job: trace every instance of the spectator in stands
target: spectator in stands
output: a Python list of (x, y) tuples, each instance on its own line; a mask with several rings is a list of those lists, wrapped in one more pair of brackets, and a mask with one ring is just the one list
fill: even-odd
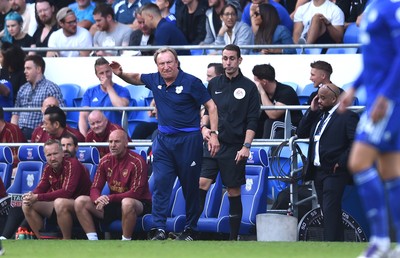
[(5, 22), (5, 18), (9, 12), (10, 13), (12, 10), (11, 5), (9, 0), (0, 0), (0, 30), (1, 30), (0, 34), (0, 38), (3, 37), (4, 33)]
[[(36, 15), (35, 15), (38, 27), (33, 36), (36, 47), (48, 47), (48, 42), (51, 34), (57, 30), (58, 28), (57, 24), (56, 15), (55, 5), (53, 0), (37, 0), (35, 5), (36, 11)], [(46, 51), (41, 51), (36, 53), (42, 56), (46, 56)]]
[[(233, 44), (242, 46), (243, 45), (252, 45), (254, 42), (254, 35), (250, 27), (245, 23), (238, 20), (238, 12), (236, 8), (233, 4), (226, 4), (221, 11), (220, 17), (222, 21), (222, 25), (217, 35), (217, 37), (214, 43), (216, 45), (224, 45)], [(244, 54), (248, 54), (250, 51), (250, 49), (244, 49), (240, 51)], [(221, 53), (221, 51), (213, 51), (209, 54), (216, 54)]]
[[(278, 13), (276, 10), (276, 8), (269, 4), (263, 3), (257, 6), (257, 10), (253, 14), (251, 18), (252, 22), (252, 28), (255, 35), (255, 45), (267, 45), (271, 44), (275, 45), (284, 44), (293, 44), (292, 36), (289, 30), (286, 26), (280, 25), (280, 21)], [(257, 49), (256, 51), (262, 54), (296, 54), (296, 49), (292, 48), (290, 49), (275, 48), (271, 49)]]
[(205, 14), (207, 9), (207, 6), (204, 1), (200, 0), (182, 0), (183, 5), (177, 6), (175, 14), (176, 14), (176, 23), (178, 28), (181, 29), (186, 38), (189, 45), (198, 45), (205, 40), (206, 32), (206, 18)]
[(313, 180), (316, 190), (319, 204), (322, 210), (324, 230), (323, 229), (324, 241), (344, 241), (344, 229), (342, 219), (342, 208), (341, 206), (343, 194), (346, 186), (352, 179), (347, 167), (347, 163), (350, 150), (359, 118), (357, 114), (348, 110), (343, 115), (336, 112), (339, 105), (339, 99), (340, 91), (334, 84), (329, 83), (320, 87), (318, 94), (312, 101), (309, 109), (306, 113), (301, 121), (297, 130), (297, 135), (301, 138), (310, 138), (310, 146), (308, 152), (308, 161), (306, 169), (306, 180)]
[(25, 217), (37, 238), (40, 238), (40, 230), (44, 227), (43, 219), (46, 218), (57, 221), (63, 235), (63, 239), (71, 239), (72, 222), (74, 211), (74, 199), (83, 195), (89, 195), (91, 183), (88, 173), (84, 166), (75, 158), (70, 158), (64, 157), (64, 153), (60, 141), (51, 139), (44, 144), (44, 152), (46, 157), (47, 163), (43, 170), (41, 179), (34, 191), (23, 195), (23, 205), (22, 207)]
[[(3, 42), (8, 42), (18, 46), (22, 48), (32, 48), (36, 47), (34, 40), (31, 36), (26, 33), (22, 31), (22, 27), (23, 21), (21, 15), (16, 12), (11, 12), (6, 16), (5, 21), (6, 19), (6, 24), (4, 30), (4, 35), (2, 39)], [(36, 53), (32, 51), (29, 51), (30, 56)]]
[(35, 17), (35, 8), (34, 4), (30, 3), (27, 4), (25, 0), (8, 0), (11, 4), (12, 10), (17, 12), (22, 16), (23, 22), (22, 30), (23, 32), (28, 34), (32, 37), (37, 28), (37, 25)]
[[(186, 202), (186, 224), (183, 232), (177, 240), (193, 240), (196, 236), (197, 222), (199, 217), (198, 206), (199, 196), (198, 185), (202, 155), (202, 139), (199, 128), (200, 120), (199, 110), (202, 103), (210, 113), (211, 130), (218, 131), (218, 120), (216, 106), (214, 102), (210, 97), (201, 81), (197, 78), (180, 70), (177, 52), (169, 47), (157, 50), (154, 57), (158, 69), (157, 73), (144, 74), (134, 73), (124, 73), (119, 63), (113, 61), (110, 65), (115, 74), (127, 82), (136, 85), (146, 85), (153, 93), (158, 109), (157, 115), (159, 120), (158, 132), (152, 148), (154, 159), (153, 164), (155, 189), (153, 193), (153, 229), (150, 233), (152, 240), (163, 240), (167, 238), (165, 230), (170, 194), (175, 178), (178, 177), (183, 187), (183, 192)], [(212, 135), (208, 144), (212, 157), (219, 151), (219, 144), (216, 133)], [(168, 94), (171, 90), (179, 94)], [(175, 162), (181, 160), (185, 162)]]
[(79, 142), (85, 142), (85, 137), (76, 129), (69, 127), (66, 122), (66, 114), (62, 109), (57, 106), (49, 106), (45, 111), (43, 117), (43, 125), (36, 127), (33, 133), (31, 138), (31, 142), (41, 142), (43, 143), (50, 139), (55, 139), (60, 140), (62, 135), (67, 132), (75, 136)]
[[(102, 158), (98, 167), (90, 192), (90, 196), (80, 196), (75, 202), (75, 210), (77, 217), (89, 240), (98, 240), (93, 217), (100, 219), (106, 223), (110, 223), (114, 220), (118, 219), (122, 219), (122, 240), (131, 240), (137, 217), (151, 212), (151, 194), (149, 189), (146, 163), (140, 155), (128, 149), (128, 138), (126, 132), (122, 130), (116, 130), (110, 133), (109, 142), (110, 153)], [(107, 182), (110, 190), (109, 194), (102, 195), (102, 190)]]
[(91, 27), (95, 22), (93, 15), (93, 12), (95, 8), (95, 5), (89, 0), (76, 0), (76, 3), (73, 3), (68, 6), (75, 14), (76, 15), (77, 23), (78, 26), (87, 29), (85, 30), (90, 30)]
[(67, 132), (62, 135), (60, 141), (63, 149), (64, 157), (71, 158), (77, 157), (76, 156), (76, 154), (78, 150), (78, 141), (75, 135), (71, 134)]
[[(99, 85), (87, 89), (84, 94), (81, 105), (83, 107), (127, 107), (131, 100), (130, 92), (125, 88), (113, 82), (112, 77), (113, 73), (108, 61), (102, 57), (97, 59), (94, 66), (96, 75), (100, 81)], [(79, 131), (85, 136), (87, 135), (88, 127), (88, 119), (89, 111), (81, 111), (79, 118)], [(104, 114), (111, 123), (121, 125), (122, 113), (121, 111), (104, 111)]]
[(368, 0), (336, 0), (336, 5), (343, 11), (345, 19), (345, 23), (344, 30), (345, 28), (345, 31), (349, 24), (353, 23), (357, 23), (357, 25), (359, 25), (361, 21), (362, 15), (368, 3)]
[[(134, 23), (136, 17), (135, 16), (135, 12), (136, 12), (138, 8), (152, 2), (151, 0), (120, 0), (119, 2), (114, 5), (115, 15), (115, 20), (119, 22), (124, 24), (131, 25)], [(137, 29), (134, 27), (132, 27), (132, 29)]]
[(176, 24), (176, 16), (170, 12), (170, 10), (173, 5), (175, 1), (176, 0), (156, 0), (156, 4), (159, 8), (161, 12), (161, 16), (166, 19), (166, 20), (175, 24)]
[[(146, 4), (143, 8), (141, 13), (146, 25), (151, 29), (155, 29), (154, 36), (154, 45), (158, 46), (173, 45), (187, 45), (189, 44), (185, 36), (181, 30), (176, 26), (168, 21), (164, 18), (162, 18), (161, 13), (157, 5), (153, 4)], [(176, 52), (180, 55), (190, 55), (190, 50), (179, 50)]]
[[(114, 12), (111, 6), (107, 4), (100, 4), (96, 6), (93, 12), (93, 15), (97, 29), (98, 29), (94, 35), (93, 42), (94, 47), (109, 47), (111, 48), (115, 46), (128, 46), (130, 36), (132, 32), (131, 28), (128, 26), (119, 22), (115, 21), (114, 16)], [(122, 54), (118, 51), (108, 50), (100, 50), (96, 51), (96, 56), (115, 56)]]
[(206, 35), (204, 40), (201, 44), (209, 44), (214, 43), (217, 37), (217, 34), (220, 30), (222, 26), (221, 13), (223, 7), (228, 3), (234, 5), (239, 15), (237, 16), (237, 20), (240, 21), (241, 19), (241, 9), (242, 11), (240, 4), (237, 0), (231, 0), (227, 1), (223, 0), (208, 0), (208, 3), (209, 7), (206, 12)]
[(275, 7), (278, 13), (280, 20), (280, 24), (286, 26), (291, 32), (293, 29), (293, 22), (289, 15), (287, 11), (282, 5), (278, 3), (273, 0), (253, 0), (253, 1), (247, 4), (243, 10), (242, 21), (245, 22), (250, 26), (252, 26), (252, 23), (251, 18), (257, 10), (258, 5), (262, 4), (263, 3), (268, 3)]
[[(278, 82), (275, 78), (275, 69), (269, 64), (255, 65), (252, 71), (254, 76), (254, 80), (256, 83), (261, 100), (262, 106), (277, 106), (300, 105), (298, 97), (293, 88)], [(262, 138), (277, 139), (285, 139), (285, 116), (286, 110), (264, 110), (261, 114), (259, 122), (258, 137), (260, 134), (260, 128), (262, 128)], [(302, 113), (301, 110), (292, 110), (290, 111), (292, 126), (291, 131), (294, 132), (302, 117)]]
[[(317, 95), (319, 87), (325, 84), (332, 83), (330, 79), (331, 75), (333, 71), (332, 66), (327, 62), (325, 61), (319, 60), (310, 64), (311, 68), (310, 75), (310, 79), (316, 89), (310, 96), (308, 100), (305, 104), (310, 104), (316, 95)], [(343, 89), (339, 88), (340, 92), (340, 94), (344, 91)]]
[(344, 32), (344, 15), (340, 8), (329, 0), (313, 0), (301, 6), (297, 9), (294, 18), (293, 41), (300, 44), (321, 44), (342, 43)]
[(260, 106), (259, 98), (256, 85), (249, 79), (244, 76), (239, 67), (242, 61), (241, 53), (239, 47), (230, 43), (223, 49), (222, 56), (222, 63), (225, 69), (224, 74), (211, 80), (208, 86), (208, 91), (218, 107), (218, 131), (209, 130), (210, 120), (207, 110), (201, 121), (201, 130), (204, 140), (209, 142), (213, 134), (216, 134), (221, 144), (221, 148), (215, 157), (212, 155), (207, 145), (204, 145), (203, 151), (204, 155), (202, 164), (202, 168), (199, 185), (200, 189), (200, 215), (204, 207), (207, 191), (210, 187), (212, 181), (216, 179), (219, 171), (221, 172), (222, 183), (227, 187), (229, 203), (229, 210), (230, 240), (237, 240), (239, 232), (242, 216), (241, 185), (246, 184), (245, 175), (245, 167), (257, 126), (257, 119), (259, 114)]
[[(129, 42), (129, 46), (141, 46), (154, 45), (155, 38), (154, 37), (154, 29), (151, 29), (145, 22), (141, 12), (142, 8), (139, 8), (135, 13), (136, 20), (135, 18), (135, 20), (139, 27), (139, 29), (133, 31), (131, 35), (130, 36)], [(122, 54), (130, 56), (142, 55), (146, 56), (151, 55), (153, 55), (155, 51), (153, 50), (140, 50), (136, 51), (132, 50), (127, 50)]]
[(24, 68), (25, 58), (26, 55), (22, 48), (11, 43), (5, 42), (1, 45), (0, 54), (0, 63), (2, 68), (0, 71), (0, 79), (4, 79), (10, 82), (12, 86), (13, 103), (17, 96), (17, 94), (21, 86), (27, 82), (24, 72)]
[[(27, 142), (20, 128), (14, 124), (5, 121), (4, 118), (4, 112), (3, 107), (0, 106), (0, 142), (3, 143), (23, 143)], [(11, 148), (13, 155), (13, 167), (16, 167), (19, 161), (18, 156), (18, 147), (13, 147)]]
[(208, 82), (215, 77), (220, 75), (223, 74), (224, 70), (223, 65), (220, 63), (209, 63), (207, 67), (207, 75), (206, 73), (207, 78), (207, 82)]
[[(92, 37), (89, 31), (84, 28), (77, 26), (77, 19), (73, 11), (70, 8), (66, 7), (58, 11), (56, 16), (58, 23), (61, 28), (51, 34), (48, 43), (48, 47), (59, 48), (79, 48), (92, 47)], [(82, 50), (80, 51), (48, 51), (46, 55), (48, 57), (68, 57), (85, 56), (89, 56), (90, 51)]]
[[(0, 82), (0, 107), (8, 108), (12, 108), (14, 105), (14, 98), (13, 91), (11, 83), (4, 79), (1, 79)], [(11, 112), (5, 112), (4, 111), (3, 116), (4, 121), (9, 122), (10, 122), (11, 118)]]
[[(15, 104), (15, 108), (40, 108), (44, 99), (50, 96), (57, 98), (61, 107), (65, 106), (60, 88), (54, 83), (48, 80), (44, 77), (45, 67), (45, 62), (41, 56), (35, 55), (27, 56), (25, 60), (25, 73), (27, 81), (19, 90), (17, 96)], [(42, 121), (42, 112), (15, 111), (12, 116), (11, 122), (19, 126), (21, 129), (26, 139), (31, 139), (33, 131)]]
[[(92, 110), (88, 116), (88, 120), (90, 128), (85, 138), (85, 142), (108, 142), (108, 138), (111, 132), (118, 130), (124, 130), (121, 126), (110, 122), (106, 117), (102, 111), (98, 110)], [(110, 150), (109, 147), (96, 147), (99, 151), (101, 158), (111, 151)], [(128, 142), (132, 141), (128, 135)]]

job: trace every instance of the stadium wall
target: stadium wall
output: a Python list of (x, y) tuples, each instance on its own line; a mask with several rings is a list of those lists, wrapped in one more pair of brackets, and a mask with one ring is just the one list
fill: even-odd
[[(243, 60), (240, 66), (244, 75), (253, 78), (252, 71), (253, 66), (257, 64), (269, 63), (275, 68), (276, 74), (276, 79), (281, 82), (289, 81), (297, 83), (301, 88), (310, 83), (310, 63), (319, 60), (323, 60), (329, 62), (333, 68), (333, 73), (331, 77), (332, 82), (339, 87), (356, 79), (362, 68), (361, 55), (357, 54), (327, 54), (323, 55), (249, 55), (243, 56)], [(81, 95), (85, 89), (99, 83), (94, 71), (94, 63), (97, 57), (71, 57), (69, 58), (45, 58), (46, 64), (45, 76), (50, 80), (58, 84), (69, 83), (76, 83), (82, 87)], [(221, 62), (221, 56), (212, 56), (180, 56), (181, 67), (184, 71), (192, 74), (198, 77), (204, 82), (206, 81), (206, 67), (211, 62)], [(107, 60), (120, 62), (125, 72), (135, 72), (144, 73), (157, 72), (156, 67), (152, 56), (140, 56), (136, 57), (106, 57)], [(114, 81), (122, 85), (128, 84), (115, 76)]]

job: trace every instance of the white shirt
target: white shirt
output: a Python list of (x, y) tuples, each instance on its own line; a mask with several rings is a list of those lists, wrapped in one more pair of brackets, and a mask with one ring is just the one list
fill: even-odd
[[(84, 28), (77, 26), (77, 34), (67, 37), (63, 32), (62, 28), (52, 33), (49, 39), (48, 43), (48, 47), (66, 48), (93, 47), (92, 41), (92, 37), (89, 31)], [(79, 51), (59, 51), (61, 57), (75, 57), (79, 56)]]

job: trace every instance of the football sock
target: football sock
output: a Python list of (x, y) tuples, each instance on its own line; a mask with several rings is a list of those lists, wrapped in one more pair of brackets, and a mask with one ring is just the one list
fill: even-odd
[(395, 229), (396, 235), (397, 244), (399, 245), (400, 243), (400, 215), (399, 217), (400, 211), (400, 203), (398, 198), (400, 197), (400, 177), (390, 180), (386, 181), (386, 187), (388, 195), (389, 210), (391, 215), (392, 222)]
[(370, 168), (365, 170), (358, 173), (354, 174), (354, 180), (357, 186), (358, 192), (367, 218), (369, 223), (371, 232), (371, 236), (379, 238), (389, 238), (388, 222), (388, 218), (386, 205), (385, 198), (384, 188), (383, 184), (375, 167)]
[(97, 233), (93, 232), (85, 234), (87, 235), (88, 240), (98, 240), (98, 238)]
[(241, 195), (234, 197), (228, 197), (229, 199), (230, 204), (229, 213), (230, 235), (229, 240), (237, 240), (239, 232), (241, 222), (242, 214), (242, 208)]
[(199, 189), (199, 212), (201, 216), (201, 212), (202, 213), (204, 209), (205, 203), (207, 192), (207, 190)]

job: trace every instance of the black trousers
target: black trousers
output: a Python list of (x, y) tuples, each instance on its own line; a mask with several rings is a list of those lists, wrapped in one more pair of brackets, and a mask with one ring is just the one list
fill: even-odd
[(345, 188), (349, 181), (349, 175), (341, 173), (335, 174), (331, 172), (322, 171), (317, 169), (314, 181), (319, 203), (323, 213), (324, 221), (324, 241), (344, 241), (344, 228), (342, 220), (342, 199)]

